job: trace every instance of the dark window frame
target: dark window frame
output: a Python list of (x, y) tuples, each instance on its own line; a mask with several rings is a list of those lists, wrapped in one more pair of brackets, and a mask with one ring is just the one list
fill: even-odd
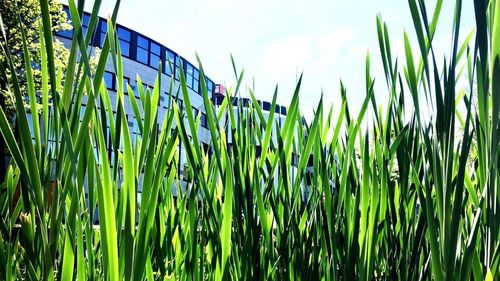
[[(179, 81), (181, 64), (186, 72), (186, 64), (193, 66), (193, 78), (189, 86), (193, 90), (201, 96), (200, 85), (200, 79), (201, 75), (199, 69), (172, 50), (156, 41), (148, 37), (126, 27), (117, 24), (115, 30), (121, 49), (123, 56), (150, 67), (157, 69), (157, 65), (151, 66), (151, 55), (157, 56), (163, 67), (162, 73), (174, 78)], [(99, 16), (97, 23), (96, 28), (91, 40), (90, 45), (99, 47), (103, 47), (105, 35), (107, 31), (107, 20)], [(57, 36), (68, 39), (73, 39), (74, 27), (68, 30), (56, 32)], [(82, 19), (82, 24), (83, 32), (87, 31), (90, 20), (90, 13), (84, 12)], [(138, 59), (136, 51), (140, 48), (147, 52), (147, 62)], [(204, 77), (208, 79), (207, 86), (208, 92), (213, 96), (215, 89), (215, 83), (207, 77)], [(148, 45), (147, 49), (138, 45), (138, 38), (146, 39)], [(68, 6), (63, 4), (63, 8), (68, 18), (71, 22), (71, 19)], [(159, 54), (151, 49), (151, 44), (157, 45)], [(173, 65), (172, 72), (168, 66), (168, 58), (170, 58)], [(125, 44), (128, 48), (128, 55), (125, 46)]]
[[(149, 50), (150, 40), (146, 37), (139, 34), (137, 34), (136, 44), (135, 49), (136, 47), (136, 61), (137, 61), (145, 65), (149, 66)], [(144, 62), (139, 56), (139, 50), (144, 51), (146, 56)], [(139, 44), (142, 38), (145, 42), (147, 46), (146, 47)]]
[[(162, 59), (162, 72), (166, 75), (170, 77), (174, 76), (175, 70), (175, 62), (176, 58), (178, 55), (176, 53), (169, 49), (165, 47), (162, 48), (165, 49), (161, 52), (163, 56), (161, 59)], [(172, 68), (170, 68), (169, 59), (172, 66)]]
[[(149, 66), (154, 68), (157, 69), (158, 67), (158, 63), (161, 62), (162, 62), (162, 66), (163, 64), (161, 55), (162, 51), (162, 46), (156, 42), (149, 40), (149, 50), (148, 54)], [(157, 59), (155, 63), (152, 59), (152, 57), (157, 57)], [(157, 52), (155, 51), (153, 51), (153, 47), (157, 47)]]
[(208, 123), (206, 113), (201, 112), (200, 121), (202, 127), (204, 128), (208, 128)]
[[(180, 81), (181, 64), (185, 63), (184, 62), (184, 60), (181, 56), (177, 56), (175, 62), (174, 62), (175, 80)], [(182, 66), (183, 70), (185, 68), (183, 64)]]
[[(120, 46), (121, 54), (126, 57), (129, 58), (131, 57), (131, 46), (132, 36), (132, 32), (126, 28), (125, 28), (121, 26), (117, 26), (116, 31), (116, 32)], [(124, 54), (124, 49), (122, 44), (127, 45), (128, 45), (127, 54)], [(123, 32), (128, 33), (128, 41), (127, 39)]]
[[(105, 84), (107, 89), (110, 90), (116, 91), (116, 77), (114, 73), (109, 71), (105, 71), (103, 75), (103, 80), (104, 78)], [(110, 74), (111, 76), (111, 86), (109, 86), (106, 80), (105, 76), (106, 74)]]
[(271, 103), (264, 101), (263, 100), (262, 109), (265, 111), (270, 111), (271, 109)]

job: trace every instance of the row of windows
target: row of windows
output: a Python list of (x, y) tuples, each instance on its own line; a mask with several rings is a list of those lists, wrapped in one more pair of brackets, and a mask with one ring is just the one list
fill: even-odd
[[(110, 90), (116, 91), (117, 86), (116, 79), (115, 75), (111, 72), (105, 71), (103, 77), (106, 87)], [(161, 106), (167, 108), (169, 104), (165, 97), (168, 99), (168, 93), (163, 94), (165, 95), (160, 95), (159, 100)], [(207, 128), (207, 123), (206, 114), (202, 112), (200, 118), (200, 122), (202, 127)], [(130, 79), (127, 77), (123, 77), (124, 81), (123, 82), (124, 88), (128, 83), (130, 86)], [(183, 101), (179, 99), (177, 102), (179, 109), (183, 110)], [(196, 107), (192, 107), (195, 118), (198, 116), (199, 111)], [(145, 92), (147, 88), (152, 89), (153, 87), (149, 85), (143, 84), (144, 90)], [(135, 91), (136, 98), (139, 96), (138, 92), (135, 86), (131, 86)], [(127, 94), (126, 90), (124, 94)]]
[[(126, 57), (130, 58), (131, 32), (121, 27), (117, 27), (116, 33), (117, 33), (120, 46), (121, 54)], [(100, 30), (99, 45), (102, 49), (102, 47), (105, 41), (105, 38), (107, 30), (107, 22), (103, 20), (101, 21), (100, 22)]]
[[(244, 107), (249, 107), (251, 103), (252, 103), (250, 99), (246, 98), (231, 97), (231, 99), (233, 106), (236, 106), (241, 105)], [(270, 111), (271, 109), (272, 104), (270, 102), (257, 100), (258, 103), (262, 110), (266, 111)], [(275, 108), (275, 112), (282, 115), (286, 115), (287, 111), (285, 106), (276, 105)], [(218, 96), (214, 96), (213, 101), (215, 105), (221, 105), (225, 97), (220, 95), (216, 95)]]
[[(195, 92), (201, 94), (201, 86), (199, 82), (200, 78), (199, 70), (190, 63), (167, 48), (148, 38), (126, 28), (121, 26), (117, 26), (116, 31), (122, 55), (136, 61), (153, 68), (157, 69), (161, 61), (163, 73), (176, 79), (180, 81), (181, 64), (184, 70), (187, 86)], [(97, 27), (100, 36), (95, 36), (91, 42), (91, 45), (102, 47), (104, 45), (107, 29), (107, 21), (100, 17)], [(85, 13), (82, 22), (84, 34), (86, 34), (90, 18), (89, 14)], [(56, 35), (70, 39), (73, 37), (73, 29), (65, 31), (59, 32)], [(214, 89), (214, 82), (207, 78), (206, 84), (210, 97)], [(70, 19), (68, 7), (64, 7), (69, 19)]]

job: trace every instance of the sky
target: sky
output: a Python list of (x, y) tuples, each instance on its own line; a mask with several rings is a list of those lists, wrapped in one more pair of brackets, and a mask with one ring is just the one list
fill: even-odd
[[(248, 97), (248, 87), (255, 89), (255, 94), (258, 99), (271, 100), (274, 89), (278, 84), (278, 103), (287, 106), (291, 100), (298, 76), (303, 72), (303, 80), (300, 93), (300, 109), (309, 120), (322, 94), (326, 105), (333, 106), (336, 113), (341, 106), (339, 83), (341, 79), (347, 88), (348, 102), (352, 111), (357, 112), (365, 96), (365, 62), (368, 51), (371, 58), (371, 75), (376, 78), (375, 89), (377, 98), (381, 103), (388, 99), (378, 45), (376, 27), (376, 17), (379, 13), (388, 26), (393, 50), (400, 58), (404, 58), (403, 31), (407, 31), (417, 52), (417, 42), (407, 1), (401, 0), (358, 0), (354, 1), (322, 0), (273, 0), (238, 1), (234, 0), (196, 0), (176, 1), (154, 0), (122, 0), (117, 22), (158, 41), (195, 64), (198, 53), (206, 73), (213, 80), (228, 87), (234, 87), (236, 83), (230, 57), (232, 53), (239, 71), (244, 69), (244, 88), (240, 95)], [(444, 1), (442, 12), (435, 39), (435, 51), (448, 54), (451, 47), (451, 31), (455, 1)], [(472, 1), (464, 1), (461, 38), (465, 37), (472, 29), (474, 20)], [(105, 17), (113, 12), (114, 0), (102, 0), (100, 15)], [(433, 11), (436, 0), (426, 1), (428, 10)], [(87, 1), (86, 11), (91, 11), (91, 1)]]

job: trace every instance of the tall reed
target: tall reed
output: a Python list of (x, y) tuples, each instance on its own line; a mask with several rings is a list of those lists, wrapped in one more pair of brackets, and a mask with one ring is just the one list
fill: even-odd
[[(476, 28), (463, 42), (459, 42), (462, 1), (456, 0), (450, 51), (443, 63), (437, 60), (441, 53), (432, 46), (443, 1), (438, 0), (431, 11), (424, 1), (408, 0), (419, 49), (411, 49), (411, 35), (404, 33), (405, 56), (398, 59), (392, 51), (388, 26), (380, 16), (375, 20), (389, 101), (382, 105), (377, 102), (374, 90), (375, 79), (370, 75), (370, 56), (366, 61), (365, 85), (366, 95), (358, 116), (351, 115), (345, 86), (341, 85), (340, 113), (334, 117), (332, 108), (319, 101), (313, 120), (305, 125), (299, 106), (301, 78), (297, 84), (283, 124), (279, 125), (274, 114), (278, 92), (275, 91), (269, 116), (263, 111), (251, 91), (251, 106), (233, 106), (230, 98), (239, 95), (244, 74), (233, 63), (236, 85), (219, 107), (214, 106), (207, 93), (203, 71), (200, 62), (200, 80), (210, 137), (210, 157), (197, 140), (201, 117), (193, 114), (185, 78), (181, 71), (179, 86), (171, 81), (168, 93), (180, 92), (186, 105), (184, 112), (172, 101), (164, 120), (159, 120), (157, 106), (161, 92), (159, 77), (153, 89), (143, 90), (139, 79), (139, 100), (122, 80), (122, 61), (114, 27), (120, 0), (108, 22), (108, 29), (96, 71), (92, 71), (89, 64), (91, 32), (82, 33), (81, 20), (83, 2), (68, 1), (74, 28), (74, 36), (66, 73), (55, 68), (47, 0), (40, 0), (43, 24), (40, 30), (42, 86), (35, 89), (31, 69), (33, 65), (26, 48), (24, 54), (30, 109), (25, 109), (17, 76), (7, 79), (7, 72), (14, 73), (4, 34), (1, 39), (2, 52), (7, 53), (7, 63), (0, 66), (0, 73), (15, 104), (18, 135), (14, 134), (2, 109), (0, 113), (0, 130), (12, 157), (5, 180), (0, 187), (0, 263), (5, 269), (0, 272), (0, 279), (61, 280), (171, 280), (273, 279), (324, 280), (382, 279), (491, 280), (500, 278), (500, 169), (500, 1), (474, 1)], [(172, 189), (180, 190), (177, 156), (179, 141), (184, 148), (193, 177), (186, 190), (173, 197)], [(112, 59), (118, 83), (116, 104), (112, 104), (102, 78), (107, 59)], [(125, 113), (135, 115), (140, 133), (136, 140), (131, 138)], [(88, 31), (95, 30), (100, 1), (95, 1)], [(456, 87), (459, 79), (468, 79), (468, 90)], [(124, 112), (125, 98), (130, 99), (134, 112)], [(99, 225), (94, 225), (93, 215), (98, 208)], [(137, 193), (139, 184), (143, 187), (139, 206)], [(373, 115), (368, 124), (367, 113)], [(423, 108), (430, 112), (423, 117)]]

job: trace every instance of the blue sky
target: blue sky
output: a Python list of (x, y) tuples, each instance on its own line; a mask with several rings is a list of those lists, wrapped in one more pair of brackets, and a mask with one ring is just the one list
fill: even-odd
[[(300, 98), (302, 111), (309, 119), (323, 91), (325, 102), (336, 109), (340, 107), (339, 82), (341, 78), (348, 89), (348, 102), (355, 112), (364, 98), (365, 57), (368, 50), (371, 55), (371, 74), (377, 78), (375, 87), (378, 100), (382, 101), (386, 98), (385, 85), (379, 54), (376, 31), (376, 16), (379, 12), (388, 25), (394, 52), (401, 57), (403, 53), (403, 33), (406, 28), (416, 47), (416, 40), (407, 1), (393, 0), (322, 1), (318, 0), (303, 1), (291, 0), (267, 1), (263, 0), (245, 1), (221, 0), (166, 1), (162, 0), (131, 1), (124, 0), (121, 5), (117, 22), (151, 37), (172, 49), (192, 62), (196, 62), (195, 51), (199, 54), (207, 74), (216, 82), (230, 86), (235, 84), (230, 58), (232, 52), (239, 69), (245, 68), (245, 86), (255, 86), (256, 96), (262, 99), (271, 99), (275, 86), (279, 85), (278, 102), (286, 106), (291, 99), (295, 85), (297, 74), (304, 73), (303, 83)], [(455, 1), (444, 1), (440, 23), (435, 39), (437, 52), (448, 53), (450, 48), (453, 10)], [(464, 2), (463, 11), (462, 38), (466, 36), (473, 28), (473, 9), (469, 0)], [(105, 17), (112, 12), (114, 1), (103, 0), (100, 15)], [(426, 1), (429, 10), (433, 10), (436, 1)], [(241, 95), (248, 95), (245, 89)]]

